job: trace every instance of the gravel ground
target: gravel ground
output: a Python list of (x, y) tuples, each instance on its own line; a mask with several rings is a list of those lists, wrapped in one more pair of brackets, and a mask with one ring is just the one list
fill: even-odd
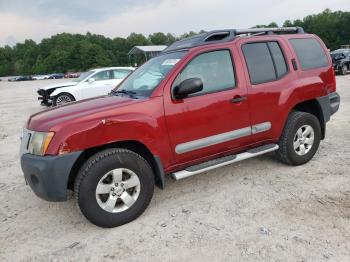
[(341, 108), (328, 124), (327, 135), (314, 159), (304, 166), (292, 167), (284, 165), (276, 161), (272, 153), (177, 182), (168, 178), (165, 190), (156, 189), (153, 200), (144, 214), (136, 220), (126, 225), (112, 229), (101, 229), (89, 223), (80, 213), (72, 197), (68, 202), (58, 203), (50, 203), (37, 198), (25, 184), (20, 167), (18, 154), (20, 127), (23, 126), (29, 115), (43, 109), (39, 105), (35, 91), (40, 86), (63, 80), (50, 80), (10, 83), (4, 81), (0, 82), (0, 261), (190, 261), (350, 261), (350, 120), (350, 75), (337, 77), (338, 91), (341, 96)]

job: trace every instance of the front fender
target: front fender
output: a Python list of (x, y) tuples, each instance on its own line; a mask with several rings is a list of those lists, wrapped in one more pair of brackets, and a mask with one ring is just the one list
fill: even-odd
[(77, 119), (72, 123), (62, 125), (54, 128), (55, 135), (48, 149), (48, 154), (58, 154), (60, 149), (64, 146), (71, 152), (78, 151), (83, 151), (87, 149), (102, 146), (108, 144), (125, 141), (136, 141), (143, 144), (155, 155), (160, 156), (163, 164), (169, 163), (171, 161), (169, 141), (165, 123), (162, 96), (158, 99), (153, 99), (151, 104), (143, 103), (127, 106), (117, 113), (109, 112), (105, 112), (107, 116), (102, 116), (98, 114), (91, 116), (85, 116)]
[(73, 87), (75, 86), (68, 86), (66, 87), (56, 87), (54, 91), (50, 94), (50, 97), (54, 97), (61, 93), (68, 93), (72, 95), (74, 97), (75, 97)]

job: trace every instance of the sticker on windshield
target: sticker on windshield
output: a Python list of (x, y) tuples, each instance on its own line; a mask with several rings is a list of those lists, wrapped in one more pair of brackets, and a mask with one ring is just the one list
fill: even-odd
[(161, 64), (164, 65), (172, 65), (172, 66), (176, 64), (180, 59), (167, 59)]

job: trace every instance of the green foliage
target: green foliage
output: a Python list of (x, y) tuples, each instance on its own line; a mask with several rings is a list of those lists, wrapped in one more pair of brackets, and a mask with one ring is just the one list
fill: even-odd
[(156, 32), (158, 33), (150, 34), (148, 38), (152, 45), (169, 45), (175, 41), (175, 37), (171, 34), (169, 32), (166, 36), (165, 34), (161, 32)]
[(274, 22), (269, 23), (271, 24), (265, 25), (257, 25), (253, 27), (255, 28), (273, 28), (278, 27), (278, 24)]
[(305, 32), (312, 33), (318, 35), (324, 42), (328, 48), (332, 50), (337, 49), (344, 44), (350, 44), (350, 12), (345, 12), (339, 11), (333, 12), (329, 9), (325, 9), (322, 13), (307, 16), (302, 20), (299, 19), (292, 22), (288, 20), (284, 22), (283, 26), (300, 26), (304, 28)]
[[(142, 56), (133, 61), (129, 61), (128, 53), (133, 46), (140, 45), (169, 45), (176, 40), (192, 36), (198, 33), (191, 31), (178, 37), (168, 33), (158, 32), (151, 34), (147, 37), (141, 34), (132, 33), (126, 38), (117, 37), (113, 39), (100, 35), (88, 33), (86, 35), (78, 34), (61, 33), (44, 39), (38, 44), (31, 40), (27, 40), (23, 43), (18, 43), (13, 47), (6, 46), (0, 48), (0, 76), (27, 74), (42, 74), (55, 72), (82, 71), (95, 67), (108, 66), (126, 66), (135, 63), (140, 64), (146, 59)], [(316, 34), (321, 37), (329, 49), (337, 49), (343, 44), (350, 44), (350, 12), (335, 11), (327, 9), (321, 13), (292, 21), (287, 19), (282, 26), (302, 26), (306, 32)], [(254, 27), (278, 27), (277, 23), (273, 22), (267, 25), (258, 25)]]

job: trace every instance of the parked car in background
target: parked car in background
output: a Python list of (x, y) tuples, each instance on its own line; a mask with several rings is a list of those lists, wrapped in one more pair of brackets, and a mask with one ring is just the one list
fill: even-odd
[[(90, 99), (38, 113), (30, 117), (23, 132), (21, 147), (21, 165), (25, 179), (37, 196), (50, 201), (66, 201), (68, 188), (74, 190), (75, 198), (83, 214), (93, 223), (102, 227), (115, 227), (129, 222), (141, 215), (151, 201), (155, 184), (164, 189), (165, 175), (171, 175), (176, 181), (233, 163), (274, 151), (281, 162), (293, 166), (305, 164), (313, 158), (326, 134), (326, 124), (339, 107), (340, 98), (336, 91), (336, 81), (330, 55), (321, 39), (313, 34), (304, 33), (302, 27), (286, 28), (261, 28), (213, 31), (175, 42), (157, 56), (144, 63), (107, 96)], [(104, 69), (99, 72), (88, 72), (90, 77), (79, 90), (89, 90), (90, 79), (105, 78), (110, 79), (111, 74), (119, 70)], [(327, 144), (321, 149), (327, 154)], [(191, 186), (196, 184), (192, 179)]]
[(37, 92), (42, 105), (48, 106), (53, 105), (53, 106), (60, 105), (74, 101), (80, 100), (103, 95), (106, 95), (135, 69), (131, 67), (110, 67), (108, 68), (103, 68), (93, 69), (87, 72), (82, 73), (79, 78), (74, 79), (70, 82), (65, 82), (47, 86), (39, 89)]
[(52, 73), (54, 74), (50, 74), (48, 78), (49, 79), (60, 79), (64, 78), (64, 74), (60, 73)]
[(9, 82), (16, 81), (16, 79), (20, 76), (14, 76), (16, 77), (12, 77), (8, 78), (8, 80)]
[(350, 49), (339, 49), (331, 52), (330, 54), (332, 58), (333, 66), (335, 71), (340, 74), (343, 75), (347, 74), (347, 72), (350, 68)]
[(32, 76), (33, 80), (44, 80), (49, 78), (49, 75), (34, 75)]
[(32, 80), (34, 79), (30, 76), (17, 76), (15, 77), (9, 78), (8, 81), (25, 81)]
[(64, 78), (78, 78), (79, 77), (81, 73), (79, 72), (67, 72), (64, 76)]

